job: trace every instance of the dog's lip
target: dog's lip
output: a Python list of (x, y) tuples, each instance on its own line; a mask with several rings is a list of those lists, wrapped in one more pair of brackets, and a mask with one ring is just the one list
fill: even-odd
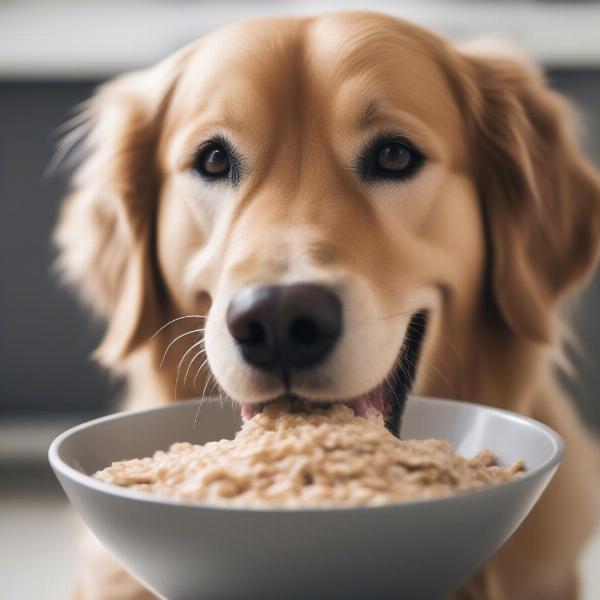
[(336, 403), (343, 403), (354, 411), (355, 416), (382, 421), (389, 430), (395, 435), (399, 434), (400, 424), (406, 398), (414, 381), (421, 347), (426, 330), (428, 315), (426, 310), (414, 312), (407, 327), (406, 333), (396, 360), (386, 379), (367, 392), (350, 399), (328, 400), (321, 400), (317, 398), (300, 397), (294, 394), (287, 394), (266, 401), (255, 403), (245, 403), (241, 405), (242, 418), (246, 421), (261, 411), (268, 404), (284, 398), (289, 400), (293, 406), (301, 407), (306, 403), (316, 406), (328, 407)]

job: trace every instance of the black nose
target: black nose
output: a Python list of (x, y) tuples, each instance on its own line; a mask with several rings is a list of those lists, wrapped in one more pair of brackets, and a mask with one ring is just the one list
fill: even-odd
[(272, 369), (292, 367), (311, 367), (323, 360), (333, 347), (342, 330), (342, 312), (340, 302), (334, 293), (326, 288), (315, 284), (295, 284), (284, 286), (256, 286), (244, 288), (233, 299), (227, 311), (227, 324), (230, 332), (238, 344), (244, 359), (254, 366), (264, 369)]

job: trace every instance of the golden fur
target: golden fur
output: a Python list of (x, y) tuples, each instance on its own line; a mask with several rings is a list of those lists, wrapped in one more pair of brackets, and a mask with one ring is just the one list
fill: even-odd
[[(56, 232), (63, 273), (109, 326), (96, 356), (106, 366), (128, 379), (127, 407), (172, 401), (180, 357), (198, 336), (184, 336), (170, 349), (163, 369), (158, 367), (169, 342), (187, 331), (203, 327), (208, 362), (195, 382), (179, 373), (178, 398), (197, 396), (195, 388), (211, 390), (210, 372), (227, 393), (240, 402), (257, 401), (277, 392), (277, 383), (241, 364), (223, 319), (232, 294), (245, 283), (315, 279), (336, 286), (343, 299), (345, 314), (351, 323), (332, 360), (315, 377), (297, 382), (301, 394), (315, 398), (349, 397), (366, 392), (387, 376), (396, 356), (412, 309), (427, 308), (432, 315), (415, 384), (415, 392), (499, 406), (538, 418), (559, 431), (567, 441), (566, 460), (542, 500), (516, 534), (457, 595), (461, 598), (495, 599), (576, 598), (576, 559), (598, 515), (598, 482), (591, 474), (596, 447), (568, 400), (554, 382), (551, 357), (558, 344), (556, 317), (560, 304), (590, 276), (598, 256), (600, 229), (600, 178), (584, 158), (573, 136), (569, 105), (546, 87), (538, 72), (518, 60), (461, 49), (416, 26), (390, 17), (367, 13), (341, 13), (310, 19), (267, 19), (230, 26), (193, 43), (155, 67), (124, 76), (101, 87), (86, 109), (84, 154)], [(368, 134), (397, 129), (417, 143), (429, 158), (425, 168), (407, 183), (368, 185), (360, 181), (351, 166)], [(190, 169), (197, 146), (216, 131), (227, 134), (247, 156), (247, 174), (239, 188), (207, 187)], [(144, 593), (97, 550), (79, 588), (83, 598), (133, 598)], [(169, 320), (188, 314), (208, 317), (178, 320), (148, 341)], [(189, 352), (182, 368), (194, 357), (193, 377), (205, 357)]]

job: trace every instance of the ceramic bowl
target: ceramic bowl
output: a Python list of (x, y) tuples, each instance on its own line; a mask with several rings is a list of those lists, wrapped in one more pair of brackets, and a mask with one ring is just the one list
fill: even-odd
[(507, 483), (439, 499), (405, 502), (381, 507), (304, 509), (234, 509), (175, 501), (102, 483), (89, 476), (114, 461), (146, 456), (177, 441), (200, 443), (232, 436), (239, 426), (239, 417), (216, 402), (184, 402), (157, 409), (117, 414), (79, 425), (58, 436), (49, 449), (50, 462), (70, 500), (97, 537), (131, 573), (161, 597), (171, 600), (244, 600), (336, 598), (400, 598), (439, 599), (453, 591), (508, 539), (539, 499), (562, 459), (563, 441), (553, 430), (531, 419), (489, 407), (439, 399), (413, 397), (408, 400), (401, 434), (404, 439), (445, 438), (462, 454), (470, 457), (486, 447), (493, 451), (504, 465), (523, 457), (527, 470), (522, 477)]

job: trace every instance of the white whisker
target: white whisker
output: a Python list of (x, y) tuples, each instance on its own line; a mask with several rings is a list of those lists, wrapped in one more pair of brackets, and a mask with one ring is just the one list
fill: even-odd
[(194, 424), (193, 429), (195, 430), (197, 425), (197, 421), (199, 413), (205, 400), (202, 397), (199, 402), (199, 405), (195, 415)]
[(209, 383), (211, 378), (215, 378), (214, 377), (209, 369), (209, 375), (206, 380), (205, 383), (201, 397), (204, 398), (208, 384)]
[(398, 318), (411, 317), (418, 311), (414, 309), (408, 309), (410, 310), (402, 311), (397, 313), (380, 316), (366, 316), (366, 317), (347, 322), (347, 326), (354, 325), (362, 325), (370, 321), (384, 321)]
[(180, 320), (190, 318), (206, 318), (206, 315), (185, 315), (173, 319), (165, 324), (156, 331), (149, 339), (150, 342), (153, 339), (168, 326)]
[(175, 399), (176, 397), (180, 375), (181, 367), (185, 360), (188, 354), (193, 351), (194, 348), (203, 343), (203, 339), (200, 340), (191, 345), (186, 351), (183, 355), (181, 359), (178, 364), (175, 383)]
[(193, 356), (188, 365), (184, 379), (183, 385), (185, 386), (188, 378), (188, 376), (192, 366), (196, 359), (206, 352), (205, 348), (203, 348)]
[(218, 386), (218, 382), (217, 382), (216, 378), (213, 377), (214, 382), (213, 383), (209, 392), (209, 396), (214, 392), (215, 388), (216, 387)]
[(224, 410), (224, 404), (223, 402), (225, 397), (222, 389), (219, 385), (219, 390), (218, 388), (219, 394), (219, 400), (221, 407), (222, 410)]
[(161, 369), (163, 365), (167, 355), (171, 347), (180, 339), (188, 335), (190, 335), (196, 333), (201, 333), (205, 330), (203, 329), (196, 329), (184, 333), (175, 338), (172, 342), (171, 341), (164, 352), (160, 365)]
[[(437, 375), (438, 379), (442, 381), (446, 385), (448, 389), (451, 389), (449, 382), (442, 372), (430, 362), (428, 362), (423, 358), (418, 361), (420, 362), (419, 375), (423, 376), (428, 383), (432, 385), (436, 393), (444, 395), (444, 390), (440, 387), (440, 383), (431, 375)], [(415, 368), (415, 380), (416, 376), (417, 364), (412, 360), (407, 358), (406, 360)], [(429, 375), (428, 368), (435, 372)]]
[(200, 366), (194, 378), (193, 382), (193, 386), (196, 391), (197, 391), (196, 384), (197, 386), (197, 380), (204, 367), (208, 362), (208, 356)]

